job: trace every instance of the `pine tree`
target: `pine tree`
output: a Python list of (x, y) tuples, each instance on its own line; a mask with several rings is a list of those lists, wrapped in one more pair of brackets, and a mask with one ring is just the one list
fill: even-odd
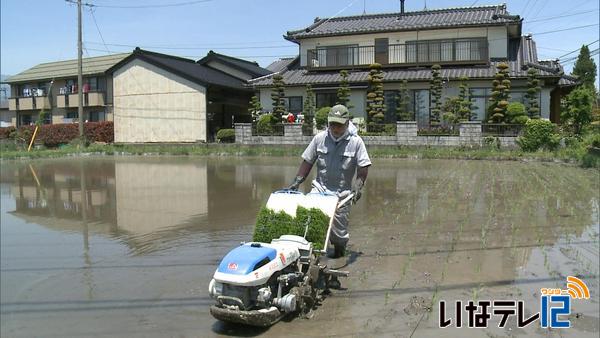
[(527, 100), (527, 111), (529, 118), (534, 119), (540, 119), (540, 109), (538, 100), (539, 96), (539, 93), (541, 89), (539, 85), (539, 81), (537, 77), (538, 73), (536, 69), (530, 68), (528, 72), (527, 92), (526, 92), (525, 96)]
[(249, 103), (248, 113), (252, 116), (252, 120), (253, 122), (257, 122), (262, 110), (262, 107), (258, 98), (255, 94), (251, 99)]
[(509, 73), (509, 66), (503, 62), (497, 65), (497, 73), (495, 74), (495, 78), (492, 83), (493, 87), (490, 100), (491, 103), (488, 112), (488, 123), (503, 123), (505, 120), (506, 110), (509, 103), (511, 83)]
[(351, 91), (349, 87), (348, 75), (348, 71), (346, 70), (341, 70), (339, 74), (341, 78), (340, 82), (340, 86), (337, 91), (337, 104), (341, 104), (345, 106), (350, 110), (354, 106), (349, 103), (350, 101), (349, 96), (350, 98), (350, 93)]
[(400, 89), (396, 98), (396, 115), (398, 121), (410, 121), (414, 120), (414, 116), (412, 111), (410, 108), (410, 99), (409, 92), (407, 88), (407, 80), (403, 80), (400, 85)]
[(582, 84), (587, 87), (595, 90), (595, 83), (596, 77), (597, 67), (593, 59), (591, 58), (589, 49), (587, 45), (583, 45), (580, 50), (580, 53), (574, 66), (572, 74), (578, 77)]
[(305, 124), (307, 124), (312, 125), (315, 112), (315, 100), (314, 93), (310, 84), (307, 84), (306, 89), (306, 94), (303, 107), (303, 111)]
[(370, 71), (368, 76), (369, 86), (367, 97), (367, 113), (369, 124), (382, 124), (385, 117), (385, 109), (383, 85), (383, 74), (381, 70), (381, 65), (377, 63), (369, 65)]
[(275, 123), (281, 123), (283, 114), (285, 113), (285, 99), (284, 101), (285, 93), (284, 88), (285, 82), (284, 84), (283, 77), (279, 74), (273, 75), (273, 83), (274, 87), (273, 87), (271, 95), (273, 108), (272, 113), (273, 117), (272, 122)]
[(430, 85), (431, 101), (432, 105), (431, 109), (430, 122), (436, 123), (440, 122), (441, 113), (442, 109), (442, 88), (441, 65), (436, 64), (431, 67), (432, 73), (432, 78), (430, 81)]
[(458, 78), (461, 82), (459, 86), (459, 104), (460, 106), (458, 112), (458, 121), (467, 121), (471, 120), (472, 116), (473, 105), (470, 94), (470, 90), (467, 81), (470, 79), (467, 77)]

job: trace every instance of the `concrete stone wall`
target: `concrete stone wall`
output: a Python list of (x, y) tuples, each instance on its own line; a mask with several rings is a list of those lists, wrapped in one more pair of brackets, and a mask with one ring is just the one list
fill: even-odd
[[(456, 147), (460, 146), (477, 147), (484, 145), (484, 135), (482, 135), (482, 126), (480, 122), (464, 122), (459, 125), (459, 136), (418, 136), (417, 122), (411, 121), (409, 122), (397, 122), (397, 130), (395, 136), (361, 136), (367, 146), (451, 146)], [(303, 136), (301, 124), (284, 124), (284, 136), (252, 136), (252, 125), (249, 123), (237, 123), (235, 126), (235, 133), (236, 143), (248, 145), (307, 145), (311, 140), (312, 136)], [(517, 146), (516, 141), (516, 137), (497, 137), (502, 147), (512, 148)]]

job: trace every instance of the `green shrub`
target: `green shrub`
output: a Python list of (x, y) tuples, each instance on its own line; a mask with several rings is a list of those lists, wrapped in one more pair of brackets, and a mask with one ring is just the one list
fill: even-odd
[(309, 224), (308, 230), (306, 238), (309, 242), (312, 242), (315, 249), (322, 249), (325, 240), (330, 218), (317, 208), (308, 209), (298, 206), (295, 218), (284, 212), (275, 212), (267, 207), (262, 207), (257, 217), (253, 238), (253, 241), (269, 243), (273, 239), (278, 238), (282, 235), (293, 235), (304, 236), (306, 225)]
[(593, 133), (595, 134), (591, 134), (585, 137), (583, 142), (587, 145), (596, 148), (600, 148), (600, 133)]
[(534, 119), (526, 122), (523, 135), (517, 138), (517, 143), (524, 151), (531, 152), (537, 151), (539, 149), (553, 150), (557, 148), (560, 142), (560, 136), (556, 131), (556, 125), (547, 120), (540, 120)]
[(265, 114), (260, 116), (259, 120), (257, 123), (257, 132), (261, 135), (268, 135), (273, 134), (274, 130), (272, 126), (274, 118), (272, 114)]
[(525, 124), (529, 118), (527, 117), (526, 107), (522, 103), (518, 102), (512, 102), (507, 106), (506, 115), (506, 119), (509, 123), (518, 124)]
[(331, 108), (329, 107), (322, 107), (316, 112), (315, 119), (316, 126), (318, 130), (320, 130), (324, 129), (327, 125), (327, 120), (328, 114)]
[(235, 130), (233, 129), (219, 129), (217, 133), (217, 139), (219, 142), (226, 143), (231, 143), (235, 142)]

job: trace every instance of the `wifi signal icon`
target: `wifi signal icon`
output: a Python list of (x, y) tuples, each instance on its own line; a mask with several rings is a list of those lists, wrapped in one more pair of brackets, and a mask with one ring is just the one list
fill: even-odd
[(570, 296), (574, 299), (589, 299), (590, 295), (589, 290), (587, 286), (583, 281), (576, 277), (572, 276), (567, 276), (567, 291)]

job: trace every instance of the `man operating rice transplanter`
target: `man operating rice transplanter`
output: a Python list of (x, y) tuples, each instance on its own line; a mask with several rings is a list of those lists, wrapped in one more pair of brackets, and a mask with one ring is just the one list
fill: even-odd
[[(328, 112), (328, 128), (314, 136), (311, 142), (302, 155), (303, 161), (294, 180), (288, 189), (297, 190), (299, 186), (306, 178), (315, 163), (317, 164), (317, 174), (314, 191), (323, 190), (335, 193), (342, 199), (354, 192), (353, 203), (357, 202), (361, 196), (361, 192), (366, 180), (371, 162), (364, 143), (357, 133), (357, 129), (350, 120), (348, 109), (343, 105), (336, 105)], [(330, 240), (334, 247), (333, 258), (344, 256), (349, 238), (348, 221), (351, 204), (347, 203), (336, 210), (330, 236)]]

